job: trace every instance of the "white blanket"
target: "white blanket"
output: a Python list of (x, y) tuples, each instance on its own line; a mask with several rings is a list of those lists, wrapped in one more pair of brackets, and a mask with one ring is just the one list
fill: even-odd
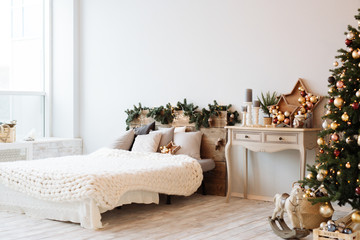
[(95, 200), (96, 204), (104, 209), (113, 209), (122, 195), (128, 191), (135, 190), (141, 190), (157, 192), (172, 195), (183, 195), (188, 196), (195, 192), (200, 185), (203, 177), (201, 167), (198, 162), (194, 159), (185, 155), (173, 155), (154, 153), (144, 153), (104, 148), (97, 151), (92, 154), (83, 156), (71, 156), (30, 161), (6, 162), (0, 164), (0, 182), (6, 186), (39, 199), (61, 202), (68, 201), (79, 201), (87, 199), (91, 199)]

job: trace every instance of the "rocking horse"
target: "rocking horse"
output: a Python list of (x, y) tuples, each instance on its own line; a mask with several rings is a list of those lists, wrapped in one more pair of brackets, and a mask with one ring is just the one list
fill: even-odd
[[(303, 192), (301, 186), (294, 186), (290, 194), (285, 193), (281, 194), (276, 194), (274, 197), (275, 209), (274, 209), (272, 217), (269, 218), (270, 225), (275, 234), (284, 239), (297, 239), (305, 237), (310, 234), (309, 230), (303, 228), (303, 221), (300, 209), (300, 205), (303, 198)], [(286, 211), (289, 218), (293, 226), (296, 217), (299, 223), (300, 228), (290, 229), (287, 225), (284, 220), (284, 212)], [(276, 223), (277, 220), (278, 226)]]

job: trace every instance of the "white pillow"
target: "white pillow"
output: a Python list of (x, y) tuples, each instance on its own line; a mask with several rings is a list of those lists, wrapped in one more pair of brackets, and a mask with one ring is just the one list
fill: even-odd
[(176, 153), (176, 155), (180, 154), (184, 154), (194, 158), (197, 159), (201, 159), (200, 156), (200, 148), (201, 146), (202, 132), (197, 131), (199, 132), (179, 132), (174, 134), (174, 141), (175, 145), (177, 145), (181, 147)]
[(182, 126), (184, 127), (175, 127), (174, 133), (182, 132), (186, 132), (186, 126)]
[(158, 152), (160, 152), (160, 148), (161, 146), (165, 146), (171, 142), (172, 140), (173, 142), (174, 134), (174, 127), (170, 127), (172, 128), (162, 128), (153, 132), (158, 132), (162, 134), (162, 136), (159, 145)]
[(162, 133), (152, 132), (150, 134), (144, 135), (139, 135), (136, 137), (131, 151), (138, 152), (157, 152), (158, 147), (161, 139)]

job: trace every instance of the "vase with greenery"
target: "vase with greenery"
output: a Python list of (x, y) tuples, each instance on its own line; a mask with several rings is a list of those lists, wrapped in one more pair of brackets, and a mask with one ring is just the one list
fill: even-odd
[(260, 102), (260, 106), (263, 112), (264, 116), (264, 125), (271, 125), (272, 121), (272, 119), (270, 115), (269, 106), (271, 106), (277, 104), (278, 100), (278, 94), (275, 92), (272, 93), (268, 91), (264, 94), (265, 93), (261, 93), (261, 98), (257, 97)]

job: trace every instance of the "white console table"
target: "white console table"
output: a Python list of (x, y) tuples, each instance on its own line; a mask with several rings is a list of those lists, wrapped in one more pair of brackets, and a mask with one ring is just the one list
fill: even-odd
[(71, 155), (82, 155), (82, 139), (78, 138), (40, 138), (34, 141), (25, 141), (10, 143), (0, 143), (0, 162), (7, 161), (29, 160), (53, 157), (57, 157)]
[(321, 129), (317, 128), (264, 128), (246, 127), (226, 126), (228, 133), (228, 139), (225, 150), (227, 169), (227, 176), (228, 180), (226, 200), (228, 202), (230, 198), (232, 184), (231, 180), (232, 174), (232, 163), (234, 160), (230, 158), (230, 153), (232, 145), (241, 145), (244, 149), (244, 155), (242, 159), (245, 174), (241, 178), (244, 185), (244, 198), (247, 198), (248, 178), (248, 150), (256, 152), (276, 152), (291, 149), (299, 150), (300, 154), (300, 177), (302, 180), (305, 176), (306, 164), (306, 149), (314, 149), (317, 145), (317, 135)]

